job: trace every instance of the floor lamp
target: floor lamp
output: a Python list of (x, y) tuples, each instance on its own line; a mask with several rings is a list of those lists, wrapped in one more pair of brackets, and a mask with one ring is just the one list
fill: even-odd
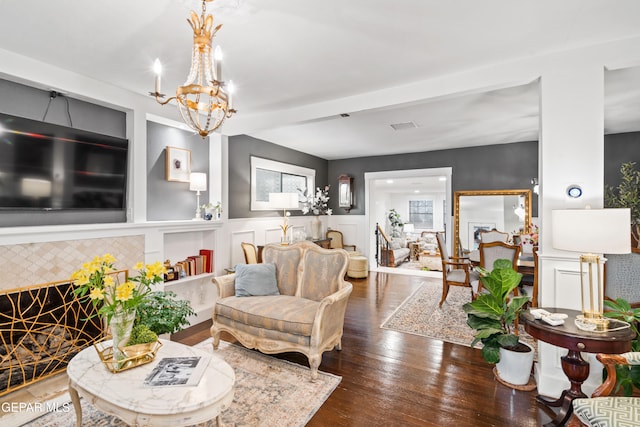
[(206, 173), (199, 173), (195, 172), (190, 174), (190, 191), (197, 191), (197, 206), (195, 214), (194, 220), (203, 220), (201, 213), (200, 196), (200, 191), (207, 191), (207, 177)]
[(603, 317), (604, 287), (601, 267), (607, 260), (599, 254), (623, 254), (631, 252), (630, 209), (568, 209), (568, 210), (552, 210), (552, 247), (557, 249), (581, 253), (580, 260), (580, 272), (582, 303), (582, 315), (575, 324), (578, 328), (586, 330), (607, 331), (608, 320)]
[(286, 209), (299, 209), (299, 198), (298, 193), (269, 193), (269, 207), (273, 209), (283, 209), (283, 225), (280, 226), (283, 232), (281, 243), (284, 245), (288, 245), (291, 239), (291, 234), (288, 235), (288, 231), (290, 227), (288, 223), (288, 218), (289, 214)]

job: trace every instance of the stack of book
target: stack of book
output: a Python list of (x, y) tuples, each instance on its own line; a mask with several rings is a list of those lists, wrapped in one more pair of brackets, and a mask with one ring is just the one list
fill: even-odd
[(167, 267), (167, 274), (165, 278), (165, 281), (177, 280), (185, 277), (203, 274), (207, 273), (211, 273), (215, 271), (214, 264), (214, 251), (209, 249), (200, 249), (199, 254), (189, 256), (183, 260), (178, 262), (171, 266), (169, 261), (170, 267)]

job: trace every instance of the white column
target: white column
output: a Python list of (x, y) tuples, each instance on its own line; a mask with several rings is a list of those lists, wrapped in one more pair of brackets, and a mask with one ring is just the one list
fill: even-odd
[[(552, 209), (581, 208), (587, 205), (597, 208), (602, 207), (604, 188), (604, 68), (601, 62), (594, 62), (568, 57), (558, 57), (542, 75), (540, 85), (540, 134), (539, 147), (540, 213), (541, 225), (540, 246), (540, 306), (545, 307), (557, 307), (573, 309), (581, 309), (578, 254), (557, 251), (552, 248), (551, 235), (552, 230), (551, 213)], [(560, 356), (566, 354), (566, 350), (540, 342), (537, 372), (538, 390), (540, 394), (557, 397), (569, 384), (560, 366)], [(584, 390), (587, 394), (601, 382), (601, 370), (592, 366), (590, 379), (585, 383)], [(582, 186), (583, 196), (577, 199), (567, 198), (566, 189), (571, 184)], [(591, 358), (586, 354), (582, 354), (585, 359)]]

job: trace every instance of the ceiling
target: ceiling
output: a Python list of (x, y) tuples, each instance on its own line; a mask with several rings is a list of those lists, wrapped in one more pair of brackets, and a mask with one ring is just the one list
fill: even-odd
[[(224, 79), (233, 79), (238, 91), (233, 100), (239, 112), (222, 127), (223, 134), (246, 134), (318, 156), (331, 159), (425, 151), (458, 147), (534, 140), (538, 138), (538, 81), (534, 79), (468, 91), (445, 90), (439, 96), (423, 96), (412, 89), (426, 81), (436, 88), (440, 78), (526, 58), (640, 36), (640, 2), (633, 0), (489, 0), (483, 1), (469, 0), (348, 0), (215, 0), (206, 7), (223, 26), (214, 39), (225, 50)], [(186, 21), (190, 8), (199, 13), (201, 3), (193, 0), (114, 0), (90, 5), (79, 0), (40, 1), (36, 0), (0, 0), (0, 48), (42, 61), (144, 95), (153, 89), (152, 63), (156, 57), (163, 61), (163, 87), (166, 91), (184, 82), (188, 71), (192, 33)], [(606, 73), (605, 129), (609, 133), (640, 130), (640, 72), (637, 67)], [(408, 129), (392, 130), (391, 124), (403, 124)]]

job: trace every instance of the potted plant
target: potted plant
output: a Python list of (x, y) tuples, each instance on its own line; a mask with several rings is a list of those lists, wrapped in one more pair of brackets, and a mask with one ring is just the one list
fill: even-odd
[(400, 214), (394, 209), (390, 209), (388, 215), (388, 219), (390, 223), (391, 227), (391, 237), (400, 237), (400, 228), (404, 225), (400, 217)]
[(604, 205), (608, 208), (629, 208), (631, 212), (631, 241), (633, 252), (640, 252), (640, 171), (635, 169), (635, 162), (622, 163), (620, 171), (622, 176), (620, 184), (616, 187), (609, 186), (605, 186)]
[(195, 314), (188, 300), (179, 300), (173, 291), (155, 291), (147, 295), (147, 297), (137, 308), (136, 324), (141, 324), (145, 325), (153, 332), (158, 335), (175, 333), (189, 325), (188, 317)]
[(467, 324), (476, 331), (471, 347), (479, 342), (483, 343), (482, 356), (488, 363), (496, 363), (496, 373), (503, 382), (514, 385), (524, 385), (528, 383), (533, 362), (533, 348), (525, 343), (519, 341), (519, 337), (513, 333), (515, 329), (515, 322), (529, 300), (527, 296), (512, 297), (512, 293), (519, 285), (523, 274), (514, 271), (511, 261), (504, 259), (497, 259), (490, 273), (484, 269), (479, 268), (480, 279), (487, 292), (480, 293), (475, 300), (462, 306), (464, 310), (468, 315)]
[[(610, 310), (604, 311), (604, 316), (624, 321), (630, 324), (630, 328), (635, 332), (636, 337), (632, 342), (632, 351), (636, 352), (640, 351), (640, 331), (638, 327), (640, 320), (640, 308), (632, 308), (629, 302), (621, 298), (619, 298), (614, 301), (604, 299), (604, 306)], [(616, 388), (613, 392), (618, 393), (621, 391), (624, 396), (632, 396), (634, 389), (640, 389), (640, 365), (616, 365)], [(603, 372), (606, 373), (606, 368)]]

